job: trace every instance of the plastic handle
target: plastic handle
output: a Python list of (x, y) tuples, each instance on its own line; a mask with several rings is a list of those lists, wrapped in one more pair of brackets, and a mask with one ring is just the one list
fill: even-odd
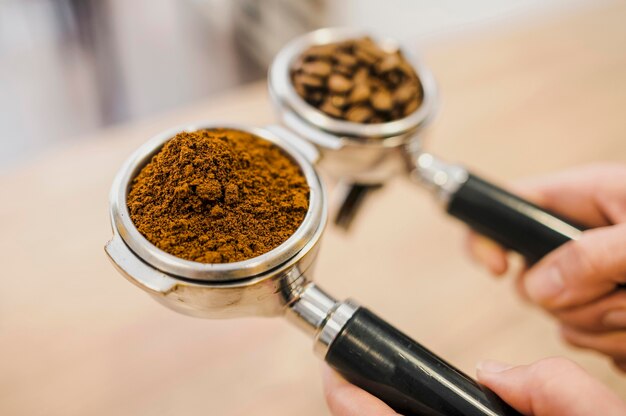
[(525, 256), (530, 263), (535, 263), (547, 254), (561, 245), (573, 239), (580, 238), (583, 228), (568, 222), (562, 218), (498, 187), (470, 173), (466, 182), (452, 195), (447, 208), (448, 213), (466, 223), (480, 233), (491, 238), (504, 246)]
[(343, 328), (331, 344), (325, 358), (327, 362), (348, 380), (384, 401), (396, 411), (405, 416), (422, 415), (437, 416), (442, 415), (487, 416), (509, 416), (521, 415), (492, 392), (446, 362), (366, 309), (360, 307)]

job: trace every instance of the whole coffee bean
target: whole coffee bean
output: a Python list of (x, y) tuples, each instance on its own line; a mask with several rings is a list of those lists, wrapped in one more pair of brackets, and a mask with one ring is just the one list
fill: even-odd
[(371, 92), (369, 85), (366, 83), (359, 83), (354, 86), (351, 92), (348, 99), (350, 103), (359, 103), (368, 100), (370, 96)]
[(350, 68), (356, 65), (358, 61), (357, 60), (354, 56), (346, 53), (337, 53), (334, 57), (338, 64), (346, 67)]
[(417, 97), (413, 97), (409, 102), (404, 109), (403, 114), (405, 116), (407, 116), (414, 112), (418, 108), (420, 103)]
[(346, 113), (346, 120), (359, 123), (367, 122), (373, 114), (373, 112), (370, 108), (363, 106), (357, 106), (349, 109)]
[(308, 49), (306, 54), (307, 58), (318, 57), (331, 57), (336, 51), (336, 47), (332, 44), (328, 44), (324, 45), (314, 45)]
[(328, 80), (328, 87), (331, 92), (341, 93), (349, 91), (353, 87), (353, 82), (345, 76), (338, 74), (332, 74)]
[(348, 98), (344, 95), (334, 95), (330, 97), (331, 99), (332, 105), (338, 108), (342, 108), (346, 106), (348, 103)]
[(323, 102), (319, 109), (324, 112), (332, 116), (337, 117), (341, 117), (343, 113), (342, 113), (341, 109), (338, 108), (333, 104), (332, 99), (328, 99)]
[(315, 76), (320, 77), (326, 77), (331, 74), (332, 68), (330, 63), (326, 61), (320, 61), (313, 61), (304, 63), (301, 68), (304, 73)]
[(367, 65), (371, 65), (376, 63), (376, 57), (370, 54), (362, 49), (358, 48), (360, 49), (356, 49), (354, 54), (358, 61), (362, 63)]
[(391, 55), (387, 55), (376, 64), (376, 70), (380, 73), (385, 73), (399, 68), (400, 64), (400, 60), (401, 60), (399, 56), (395, 54)]
[(370, 98), (370, 102), (375, 109), (381, 111), (390, 111), (393, 105), (393, 101), (391, 95), (388, 90), (385, 89), (374, 92)]
[(323, 85), (323, 80), (319, 77), (303, 73), (300, 73), (294, 77), (294, 81), (296, 84), (300, 84), (304, 86), (315, 87), (322, 87)]
[(333, 67), (334, 71), (349, 78), (353, 78), (354, 71), (352, 68), (342, 65), (337, 65)]
[(357, 83), (364, 83), (368, 82), (369, 72), (367, 68), (363, 67), (360, 67), (355, 71), (354, 76), (354, 82)]
[(400, 104), (404, 104), (409, 101), (413, 97), (417, 97), (418, 89), (417, 85), (411, 82), (406, 82), (398, 87), (393, 94), (393, 101)]

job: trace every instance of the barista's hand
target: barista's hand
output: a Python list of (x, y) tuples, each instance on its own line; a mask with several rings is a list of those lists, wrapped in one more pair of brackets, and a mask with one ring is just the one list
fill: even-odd
[(512, 366), (492, 361), (486, 361), (478, 364), (477, 375), (479, 381), (492, 390), (506, 402), (524, 415), (543, 416), (559, 416), (564, 415), (573, 416), (596, 415), (616, 416), (626, 414), (626, 403), (622, 402), (617, 395), (572, 362), (563, 358), (548, 358), (536, 362), (530, 365)]
[[(514, 367), (491, 361), (481, 363), (477, 372), (479, 381), (487, 386), (513, 407), (524, 415), (543, 416), (578, 416), (597, 415), (614, 416), (626, 414), (626, 405), (612, 392), (572, 362), (561, 358), (550, 358), (525, 366)], [(328, 405), (333, 416), (390, 416), (398, 414), (381, 401), (368, 393), (350, 384), (325, 365), (324, 372), (325, 394)]]
[[(581, 240), (569, 242), (548, 255), (528, 270), (522, 271), (517, 285), (522, 296), (553, 314), (561, 322), (563, 338), (573, 345), (596, 350), (612, 357), (617, 366), (626, 372), (626, 289), (617, 289), (617, 284), (626, 282), (626, 165), (602, 164), (572, 170), (522, 183), (517, 188), (518, 192), (541, 206), (588, 227), (595, 228), (584, 232)], [(508, 268), (506, 254), (502, 248), (480, 236), (471, 233), (469, 240), (470, 251), (474, 257), (484, 264), (496, 275), (504, 273)]]

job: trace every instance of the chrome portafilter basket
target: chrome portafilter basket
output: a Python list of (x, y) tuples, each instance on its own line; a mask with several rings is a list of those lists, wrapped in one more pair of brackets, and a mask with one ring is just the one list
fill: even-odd
[[(422, 84), (423, 98), (421, 105), (407, 117), (387, 123), (369, 124), (350, 122), (331, 117), (307, 103), (296, 91), (292, 82), (291, 71), (295, 62), (303, 52), (312, 46), (339, 42), (366, 36), (364, 32), (341, 28), (316, 30), (293, 40), (278, 53), (270, 68), (268, 77), (269, 91), (280, 121), (288, 128), (310, 141), (320, 150), (320, 167), (339, 183), (337, 194), (339, 206), (334, 216), (334, 222), (344, 228), (348, 228), (366, 196), (393, 177), (406, 172), (408, 168), (408, 161), (405, 149), (408, 145), (414, 148), (420, 145), (423, 132), (436, 113), (438, 96), (437, 85), (430, 71), (417, 57), (409, 57)], [(387, 52), (399, 51), (399, 42), (389, 38), (374, 38), (378, 45)]]
[[(326, 200), (324, 190), (317, 174), (306, 157), (315, 157), (315, 152), (307, 143), (300, 141), (301, 151), (294, 150), (295, 137), (287, 142), (268, 129), (252, 128), (224, 124), (202, 123), (169, 130), (157, 135), (135, 151), (122, 167), (114, 180), (110, 196), (110, 213), (113, 230), (113, 238), (106, 246), (106, 251), (118, 269), (131, 281), (155, 297), (158, 301), (179, 312), (205, 318), (227, 318), (245, 316), (272, 316), (284, 313), (286, 305), (292, 302), (306, 286), (319, 247), (318, 243), (326, 222)], [(283, 149), (301, 169), (310, 189), (309, 207), (303, 223), (289, 239), (272, 251), (251, 259), (234, 263), (212, 264), (199, 263), (179, 258), (159, 249), (147, 240), (135, 227), (130, 217), (127, 205), (127, 196), (133, 179), (167, 141), (180, 132), (210, 129), (219, 127), (246, 131), (271, 142)]]
[[(326, 223), (327, 199), (321, 182), (313, 165), (317, 157), (315, 149), (308, 143), (279, 127), (260, 128), (212, 123), (201, 123), (164, 132), (154, 137), (136, 151), (121, 168), (114, 181), (110, 196), (110, 209), (113, 237), (106, 245), (105, 250), (115, 266), (131, 282), (171, 309), (192, 316), (216, 319), (250, 316), (284, 316), (313, 338), (316, 353), (349, 380), (382, 399), (404, 415), (514, 415), (518, 414), (490, 391), (352, 300), (338, 301), (315, 284), (312, 275), (321, 238)], [(168, 140), (180, 132), (226, 127), (251, 133), (278, 146), (299, 166), (310, 188), (309, 208), (302, 223), (292, 236), (279, 246), (264, 254), (244, 261), (221, 264), (207, 264), (180, 259), (157, 248), (142, 236), (131, 221), (126, 200), (133, 179)]]
[[(340, 28), (327, 28), (311, 32), (289, 42), (276, 56), (270, 68), (268, 77), (269, 91), (279, 119), (283, 125), (318, 148), (321, 156), (319, 162), (321, 168), (346, 185), (334, 222), (347, 229), (366, 195), (395, 175), (407, 175), (433, 192), (449, 214), (504, 246), (520, 253), (532, 264), (557, 247), (581, 235), (582, 227), (573, 224), (479, 177), (460, 165), (448, 163), (423, 150), (424, 131), (436, 114), (438, 103), (438, 90), (434, 77), (419, 58), (403, 51), (406, 58), (411, 63), (422, 86), (423, 101), (414, 112), (399, 120), (376, 124), (356, 123), (333, 118), (307, 103), (297, 92), (292, 82), (291, 72), (295, 62), (309, 48), (359, 38), (369, 34), (357, 30)], [(402, 48), (394, 39), (371, 37), (386, 52), (396, 52)]]

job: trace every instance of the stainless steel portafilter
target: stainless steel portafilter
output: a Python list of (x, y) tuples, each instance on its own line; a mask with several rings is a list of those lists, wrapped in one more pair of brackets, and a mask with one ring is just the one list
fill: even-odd
[[(201, 123), (160, 133), (138, 149), (121, 168), (114, 181), (110, 197), (110, 209), (113, 237), (106, 245), (105, 250), (118, 270), (129, 280), (166, 306), (184, 314), (207, 318), (230, 318), (246, 316), (284, 316), (313, 338), (315, 352), (349, 380), (382, 399), (404, 415), (446, 415), (501, 416), (518, 414), (493, 393), (375, 315), (352, 300), (338, 301), (312, 282), (312, 275), (321, 237), (326, 223), (327, 199), (313, 164), (318, 156), (311, 145), (279, 127), (255, 128), (214, 123)], [(253, 134), (277, 145), (299, 166), (310, 188), (309, 208), (302, 223), (293, 235), (279, 246), (260, 256), (240, 262), (220, 264), (205, 264), (181, 259), (160, 250), (142, 236), (131, 221), (126, 200), (133, 178), (176, 132), (212, 128), (236, 129)]]
[[(408, 174), (439, 196), (448, 213), (509, 248), (522, 253), (531, 263), (536, 261), (555, 248), (569, 240), (579, 238), (583, 229), (471, 173), (463, 166), (444, 162), (433, 155), (423, 151), (424, 129), (434, 117), (437, 109), (438, 95), (437, 86), (432, 74), (419, 59), (403, 51), (408, 60), (412, 63), (423, 89), (423, 102), (413, 113), (399, 120), (377, 124), (355, 123), (332, 118), (307, 103), (296, 91), (291, 80), (291, 68), (300, 55), (311, 46), (338, 42), (368, 35), (360, 31), (331, 28), (311, 32), (289, 42), (276, 56), (269, 71), (269, 91), (282, 124), (320, 149), (320, 166), (334, 176), (355, 185), (345, 200), (337, 218), (353, 216), (361, 197), (359, 188), (370, 189), (372, 184), (379, 184), (397, 174)], [(390, 52), (399, 50), (400, 44), (392, 39), (374, 38), (381, 48)]]

